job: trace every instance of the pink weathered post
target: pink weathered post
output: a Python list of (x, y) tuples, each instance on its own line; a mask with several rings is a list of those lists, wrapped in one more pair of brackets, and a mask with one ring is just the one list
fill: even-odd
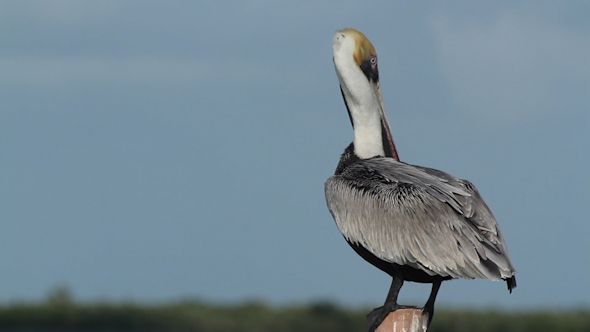
[(426, 332), (428, 325), (428, 315), (424, 314), (421, 308), (412, 308), (410, 309), (399, 309), (389, 314), (375, 332)]

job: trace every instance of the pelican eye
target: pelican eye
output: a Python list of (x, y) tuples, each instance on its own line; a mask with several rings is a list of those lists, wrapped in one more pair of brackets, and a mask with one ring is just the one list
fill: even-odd
[(377, 67), (377, 60), (376, 56), (372, 55), (371, 56), (371, 57), (363, 63), (362, 63), (360, 67), (367, 79), (374, 81), (372, 82), (377, 82), (379, 78), (379, 75)]
[(374, 70), (377, 66), (377, 57), (375, 56), (371, 56), (370, 60), (371, 66)]

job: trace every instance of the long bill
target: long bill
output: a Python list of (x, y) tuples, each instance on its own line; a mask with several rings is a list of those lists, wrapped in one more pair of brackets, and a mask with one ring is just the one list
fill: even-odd
[(384, 104), (380, 88), (380, 83), (371, 81), (371, 85), (374, 90), (375, 94), (378, 100), (379, 112), (381, 120), (383, 149), (384, 151), (385, 157), (390, 157), (400, 161), (393, 139)]

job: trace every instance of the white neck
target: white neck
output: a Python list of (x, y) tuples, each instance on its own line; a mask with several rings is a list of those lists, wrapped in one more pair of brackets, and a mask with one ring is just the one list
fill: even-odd
[(382, 139), (382, 132), (378, 98), (375, 94), (375, 91), (352, 57), (349, 43), (346, 39), (338, 45), (334, 44), (334, 61), (338, 77), (342, 91), (350, 112), (354, 129), (354, 143), (355, 153), (360, 159), (365, 159), (384, 154)]

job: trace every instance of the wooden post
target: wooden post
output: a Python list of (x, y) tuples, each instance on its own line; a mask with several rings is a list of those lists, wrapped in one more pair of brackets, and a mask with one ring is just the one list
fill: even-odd
[(375, 332), (426, 332), (428, 325), (428, 315), (424, 314), (421, 308), (411, 308), (409, 309), (399, 309), (389, 314)]

